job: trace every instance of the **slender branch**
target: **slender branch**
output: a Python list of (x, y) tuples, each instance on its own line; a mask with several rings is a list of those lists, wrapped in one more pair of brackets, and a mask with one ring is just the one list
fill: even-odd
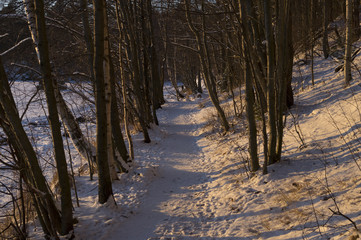
[(21, 122), (23, 119), (23, 118), (27, 111), (30, 105), (33, 101), (33, 100), (37, 95), (39, 91), (39, 87), (38, 89), (37, 87), (35, 92), (26, 105), (26, 106), (23, 113), (22, 114), (20, 118)]
[(345, 215), (339, 211), (337, 211), (339, 210), (335, 211), (330, 208), (328, 209), (335, 215), (341, 216), (345, 218), (352, 223), (352, 224), (357, 231), (358, 231), (358, 229), (356, 223), (349, 217)]
[(175, 42), (171, 42), (172, 45), (181, 47), (187, 49), (188, 49), (196, 53), (200, 53), (199, 52), (198, 50), (188, 46)]
[[(27, 38), (26, 38), (20, 41), (15, 45), (9, 49), (0, 54), (0, 56), (3, 56), (8, 53), (15, 49), (23, 43), (29, 40), (33, 40), (31, 39), (33, 38), (29, 37)], [(7, 34), (0, 36), (0, 38), (7, 35)]]
[(6, 33), (2, 35), (0, 35), (0, 39), (1, 38), (5, 37), (9, 35), (10, 34)]
[(12, 65), (20, 67), (25, 68), (32, 71), (36, 73), (40, 76), (42, 75), (39, 71), (29, 66), (16, 63), (11, 63), (11, 65)]

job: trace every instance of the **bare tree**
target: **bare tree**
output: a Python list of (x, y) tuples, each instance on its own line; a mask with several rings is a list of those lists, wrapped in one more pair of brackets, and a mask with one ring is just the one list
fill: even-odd
[(73, 231), (72, 203), (69, 179), (65, 154), (58, 112), (57, 110), (56, 97), (54, 87), (56, 83), (52, 77), (48, 46), (48, 42), (46, 33), (46, 29), (44, 8), (44, 4), (43, 0), (35, 0), (35, 17), (38, 43), (37, 47), (39, 55), (39, 61), (43, 77), (43, 82), (48, 108), (49, 116), (49, 120), (52, 136), (53, 145), (55, 152), (55, 157), (59, 181), (61, 202), (62, 218), (62, 227), (61, 234), (68, 234), (72, 229)]
[[(186, 16), (189, 27), (193, 33), (196, 39), (197, 45), (197, 51), (202, 68), (204, 78), (209, 94), (211, 100), (217, 111), (219, 117), (221, 121), (223, 127), (225, 131), (229, 131), (229, 124), (224, 112), (220, 105), (219, 99), (217, 95), (217, 89), (215, 83), (215, 79), (213, 74), (211, 70), (211, 65), (207, 40), (207, 34), (205, 28), (205, 23), (206, 25), (204, 14), (201, 15), (201, 23), (202, 29), (198, 29), (194, 26), (193, 21), (190, 14), (190, 4), (189, 0), (185, 0), (184, 2), (186, 10)], [(204, 1), (201, 1), (201, 7), (204, 11)]]
[[(93, 145), (85, 138), (75, 118), (66, 103), (61, 93), (55, 80), (53, 88), (56, 100), (56, 105), (58, 113), (61, 117), (63, 123), (72, 141), (74, 146), (78, 151), (82, 157), (88, 161), (90, 165), (91, 162), (95, 162), (95, 149)], [(40, 63), (40, 57), (38, 44), (39, 40), (36, 31), (37, 33), (35, 18), (35, 6), (33, 0), (24, 0), (25, 10), (30, 31), (38, 59)]]
[(41, 169), (34, 149), (23, 127), (17, 110), (15, 105), (5, 71), (0, 57), (0, 119), (0, 123), (14, 149), (20, 165), (22, 167), (22, 173), (27, 186), (30, 190), (35, 208), (44, 232), (48, 236), (53, 237), (57, 239), (57, 232), (62, 232), (61, 215), (56, 206), (53, 198)]

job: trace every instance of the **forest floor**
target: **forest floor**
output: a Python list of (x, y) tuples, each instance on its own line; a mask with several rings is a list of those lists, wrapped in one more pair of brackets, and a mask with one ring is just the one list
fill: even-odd
[[(231, 124), (231, 130), (226, 134), (222, 132), (216, 113), (205, 93), (201, 99), (192, 97), (180, 101), (176, 101), (169, 84), (165, 90), (167, 102), (158, 112), (160, 126), (152, 126), (150, 132), (152, 143), (144, 144), (141, 134), (133, 134), (135, 154), (134, 166), (129, 174), (119, 174), (120, 180), (114, 182), (113, 189), (116, 205), (111, 201), (103, 205), (97, 204), (97, 177), (91, 180), (83, 167), (84, 163), (70, 144), (69, 151), (76, 174), (76, 185), (79, 198), (79, 208), (74, 200), (74, 214), (78, 221), (75, 227), (76, 239), (120, 239), (124, 240), (187, 239), (272, 239), (276, 240), (291, 239), (350, 239), (361, 225), (361, 123), (361, 75), (355, 67), (350, 87), (344, 87), (343, 72), (334, 73), (334, 69), (340, 63), (334, 60), (315, 57), (315, 86), (311, 84), (310, 64), (295, 63), (293, 78), (293, 86), (295, 94), (295, 104), (287, 114), (282, 160), (268, 168), (269, 173), (263, 176), (260, 170), (254, 174), (248, 172), (247, 129), (244, 117), (234, 117), (232, 99), (227, 96), (222, 96), (223, 107)], [(42, 92), (28, 104), (36, 90), (34, 83), (15, 82), (12, 87), (21, 114), (26, 109), (24, 123), (37, 151), (42, 158), (42, 165), (48, 179), (52, 179), (53, 171), (51, 139), (45, 115), (38, 111), (44, 108)], [(64, 97), (78, 116), (89, 117), (81, 126), (88, 136), (95, 136), (94, 111), (87, 102), (82, 102), (70, 91), (64, 91)], [(30, 239), (43, 239), (41, 230), (36, 222), (30, 225)], [(263, 160), (262, 141), (259, 142), (259, 149), (261, 164)], [(360, 56), (355, 56), (354, 65), (361, 66)], [(242, 106), (238, 101), (238, 112)]]
[[(206, 98), (177, 101), (169, 95), (166, 105), (158, 112), (160, 120), (160, 127), (154, 126), (150, 133), (153, 140), (151, 144), (143, 144), (141, 135), (135, 136), (136, 162), (133, 173), (122, 178), (114, 187), (118, 207), (94, 205), (96, 195), (92, 193), (87, 201), (82, 200), (84, 205), (91, 205), (90, 212), (78, 209), (79, 221), (75, 232), (79, 239), (122, 239), (126, 240), (161, 239), (312, 239), (348, 239), (357, 234), (353, 222), (358, 227), (361, 222), (361, 179), (359, 147), (361, 142), (360, 113), (361, 88), (356, 79), (349, 88), (344, 88), (342, 73), (334, 73), (337, 62), (320, 58), (316, 61), (315, 86), (310, 85), (310, 65), (299, 65), (294, 74), (295, 105), (287, 115), (283, 157), (280, 162), (269, 167), (269, 174), (263, 176), (260, 171), (252, 175), (248, 170), (246, 126), (244, 118), (232, 118), (232, 101), (228, 98), (223, 99), (223, 105), (232, 124), (232, 129), (227, 135), (222, 132), (212, 105)], [(262, 162), (262, 142), (260, 142), (260, 154)], [(104, 216), (110, 220), (103, 221)]]
[[(335, 73), (334, 68), (339, 64), (333, 60), (324, 60), (317, 58), (315, 62), (315, 86), (311, 84), (309, 65), (296, 65), (294, 75), (295, 105), (287, 115), (283, 157), (280, 162), (269, 167), (269, 174), (263, 176), (260, 171), (253, 175), (248, 171), (247, 144), (245, 118), (239, 119), (232, 117), (232, 101), (228, 98), (223, 99), (223, 105), (232, 124), (232, 131), (223, 135), (211, 103), (205, 99), (194, 99), (178, 102), (169, 98), (163, 109), (159, 111), (160, 125), (151, 131), (154, 141), (149, 145), (143, 144), (140, 137), (136, 140), (137, 158), (152, 165), (152, 173), (143, 179), (146, 183), (145, 191), (140, 194), (137, 207), (120, 221), (113, 220), (111, 225), (95, 239), (238, 239), (348, 239), (358, 234), (354, 225), (359, 228), (361, 221), (361, 191), (360, 150), (361, 138), (360, 119), (361, 86), (358, 82), (361, 76), (354, 72), (354, 80), (350, 87), (344, 88), (343, 72)], [(260, 142), (260, 154), (262, 162), (262, 142)]]

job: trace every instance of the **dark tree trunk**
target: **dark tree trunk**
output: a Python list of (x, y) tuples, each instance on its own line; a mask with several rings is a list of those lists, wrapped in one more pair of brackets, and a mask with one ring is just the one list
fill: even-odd
[(323, 48), (324, 58), (327, 59), (329, 55), (330, 47), (329, 49), (328, 34), (328, 28), (330, 16), (329, 11), (330, 13), (330, 4), (327, 0), (323, 0)]
[(36, 24), (39, 44), (38, 44), (40, 59), (40, 65), (43, 76), (43, 81), (48, 107), (49, 115), (49, 119), (52, 135), (52, 139), (55, 152), (55, 157), (57, 168), (60, 188), (62, 219), (62, 228), (60, 233), (63, 235), (68, 234), (73, 228), (73, 223), (72, 210), (73, 208), (71, 196), (69, 176), (68, 175), (66, 159), (64, 149), (58, 112), (54, 87), (56, 83), (52, 77), (51, 73), (51, 69), (45, 23), (44, 3), (43, 0), (35, 0)]
[(98, 197), (99, 203), (103, 204), (108, 201), (109, 197), (112, 196), (112, 186), (109, 168), (107, 146), (107, 120), (105, 92), (104, 71), (103, 67), (104, 55), (104, 31), (105, 25), (104, 20), (105, 4), (104, 0), (94, 0), (93, 5), (94, 5), (95, 27), (95, 41), (94, 70), (96, 93), (96, 107), (97, 129), (97, 154), (96, 154), (98, 170), (98, 180), (99, 184), (98, 189)]

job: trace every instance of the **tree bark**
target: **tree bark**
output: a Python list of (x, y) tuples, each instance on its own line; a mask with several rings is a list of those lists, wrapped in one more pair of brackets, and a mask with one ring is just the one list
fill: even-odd
[(64, 235), (73, 230), (72, 203), (70, 185), (64, 148), (59, 117), (57, 109), (56, 98), (54, 88), (54, 80), (51, 74), (51, 69), (45, 23), (44, 3), (43, 0), (35, 0), (35, 8), (36, 24), (38, 39), (38, 47), (40, 59), (40, 65), (43, 76), (43, 83), (48, 106), (50, 129), (51, 127), (53, 145), (55, 152), (55, 157), (59, 181), (61, 199), (62, 225), (61, 234)]
[(352, 23), (352, 34), (353, 34), (352, 38), (352, 42), (353, 42), (357, 41), (360, 37), (361, 33), (360, 23), (359, 12), (360, 0), (351, 0), (352, 2)]
[(330, 8), (329, 3), (327, 0), (323, 0), (323, 45), (322, 43), (323, 47), (324, 58), (327, 59), (329, 56), (329, 51), (330, 51), (328, 39), (328, 28), (330, 16)]
[(98, 170), (98, 180), (99, 184), (98, 189), (98, 199), (99, 203), (103, 204), (107, 202), (109, 198), (113, 194), (112, 189), (111, 177), (110, 175), (107, 146), (108, 139), (107, 134), (108, 133), (107, 122), (108, 111), (106, 102), (105, 87), (104, 70), (103, 66), (104, 62), (104, 28), (105, 24), (104, 20), (105, 4), (105, 0), (93, 0), (94, 10), (94, 15), (95, 19), (94, 28), (95, 53), (94, 58), (94, 71), (96, 91), (96, 99), (97, 139), (97, 154), (96, 154)]
[(309, 23), (310, 23), (309, 29), (310, 27), (310, 43), (311, 61), (311, 77), (312, 85), (313, 87), (315, 83), (314, 81), (315, 77), (314, 76), (314, 45), (315, 39), (313, 26), (314, 26), (313, 20), (314, 22), (315, 17), (314, 14), (315, 16), (314, 10), (315, 6), (314, 0), (310, 0), (311, 5), (310, 6), (309, 19), (310, 19)]
[(61, 232), (61, 215), (57, 209), (41, 169), (34, 149), (23, 127), (15, 105), (2, 62), (0, 56), (0, 110), (1, 124), (4, 128), (5, 132), (12, 144), (17, 149), (16, 153), (19, 159), (23, 159), (29, 181), (27, 183), (30, 188), (34, 191), (33, 198), (37, 211), (40, 220), (42, 220), (42, 226), (45, 233), (57, 239), (56, 231)]
[[(67, 131), (71, 139), (74, 146), (82, 157), (88, 161), (89, 165), (93, 162), (95, 162), (95, 157), (96, 155), (94, 146), (85, 138), (75, 118), (63, 98), (55, 81), (54, 82), (54, 90), (56, 101), (56, 105), (58, 112)], [(35, 11), (34, 4), (33, 0), (24, 0), (25, 10), (30, 31), (38, 59), (40, 63), (40, 58), (38, 44), (39, 41), (37, 35), (36, 31)]]
[(105, 95), (106, 115), (107, 147), (107, 151), (108, 161), (111, 179), (113, 181), (119, 179), (117, 175), (115, 160), (115, 150), (113, 145), (112, 136), (112, 120), (111, 116), (112, 104), (113, 99), (112, 98), (112, 92), (111, 88), (113, 84), (112, 83), (113, 79), (111, 79), (113, 76), (112, 71), (110, 51), (110, 47), (108, 27), (108, 18), (106, 8), (106, 3), (104, 0), (104, 5), (103, 9), (104, 13), (104, 56), (103, 64), (104, 68), (104, 87)]
[[(277, 77), (279, 89), (278, 97), (276, 107), (277, 105), (277, 140), (276, 157), (276, 161), (280, 161), (281, 159), (283, 139), (283, 132), (284, 124), (283, 115), (287, 108), (287, 95), (292, 93), (291, 83), (292, 79), (293, 59), (294, 57), (292, 39), (292, 28), (291, 5), (291, 0), (279, 0), (279, 10), (277, 24), (278, 28), (277, 37), (277, 67), (278, 65), (277, 73)], [(291, 93), (287, 92), (291, 90)]]
[(268, 149), (269, 153), (269, 164), (272, 164), (276, 162), (276, 135), (277, 137), (276, 128), (276, 122), (275, 85), (275, 45), (274, 34), (272, 24), (272, 20), (270, 0), (264, 0), (265, 23), (265, 27), (267, 46), (267, 102), (268, 110), (269, 118), (268, 116), (269, 136), (269, 145)]
[[(248, 53), (246, 47), (247, 45), (243, 37), (242, 46), (242, 54), (244, 62), (243, 72), (245, 81), (246, 95), (246, 113), (248, 125), (248, 134), (249, 150), (248, 148), (250, 159), (251, 171), (256, 172), (260, 168), (258, 155), (257, 132), (257, 127), (255, 118), (254, 107), (255, 100), (253, 84), (252, 78), (250, 61)], [(247, 12), (246, 7), (241, 0), (238, 0), (242, 25), (248, 24)], [(268, 158), (265, 158), (266, 163)]]
[(131, 63), (132, 69), (132, 75), (133, 83), (132, 81), (134, 96), (135, 94), (135, 115), (137, 116), (141, 129), (143, 133), (145, 143), (150, 143), (151, 141), (148, 131), (148, 128), (146, 120), (146, 103), (145, 98), (144, 87), (142, 83), (141, 68), (139, 57), (139, 52), (136, 35), (135, 26), (133, 26), (133, 21), (130, 11), (129, 3), (126, 1), (118, 1), (120, 11), (124, 20), (121, 25), (124, 32), (125, 30), (127, 34), (125, 37), (130, 45), (126, 47), (126, 56), (129, 63)]
[(344, 73), (345, 85), (347, 86), (349, 85), (352, 78), (351, 69), (351, 62), (352, 42), (352, 0), (346, 0), (346, 35), (345, 48), (344, 67)]
[(88, 56), (89, 71), (92, 78), (92, 81), (94, 81), (94, 73), (92, 65), (93, 67), (94, 48), (93, 39), (90, 26), (89, 25), (88, 6), (87, 0), (80, 0), (80, 5), (82, 13), (81, 13), (83, 28), (83, 34), (84, 40), (86, 44), (86, 49)]
[(257, 143), (257, 130), (254, 111), (254, 93), (250, 70), (250, 66), (247, 62), (244, 70), (245, 74), (246, 86), (246, 105), (247, 103), (246, 109), (247, 113), (248, 129), (249, 147), (249, 151), (251, 163), (251, 172), (255, 172), (260, 168), (257, 148), (258, 150)]
[(134, 158), (134, 152), (132, 138), (129, 130), (128, 123), (128, 99), (126, 87), (126, 78), (124, 69), (123, 58), (123, 45), (124, 37), (122, 33), (121, 19), (119, 5), (117, 0), (116, 3), (116, 11), (117, 25), (119, 33), (119, 45), (118, 49), (119, 59), (119, 63), (121, 82), (121, 89), (119, 86), (119, 90), (121, 90), (121, 92), (123, 100), (123, 112), (124, 127), (129, 147), (129, 162), (130, 162), (135, 159)]

